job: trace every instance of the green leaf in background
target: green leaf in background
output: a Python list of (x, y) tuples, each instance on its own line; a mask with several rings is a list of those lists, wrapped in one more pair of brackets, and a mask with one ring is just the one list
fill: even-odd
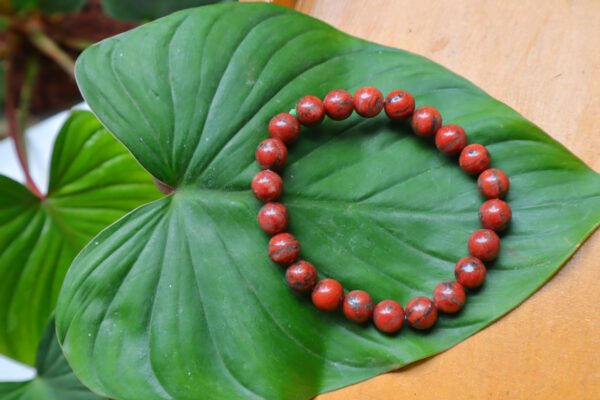
[[(4, 31), (6, 29), (10, 26), (10, 19), (7, 17), (3, 15), (0, 15), (0, 31)], [(4, 68), (1, 68), (0, 70), (2, 74), (2, 79), (4, 76)], [(5, 83), (2, 83), (2, 87), (0, 89), (2, 89), (3, 91)], [(4, 96), (4, 94), (1, 95)]]
[(0, 175), (0, 275), (0, 353), (30, 365), (34, 362), (39, 340), (54, 309), (57, 297), (67, 270), (75, 256), (92, 237), (131, 209), (159, 197), (150, 176), (140, 167), (123, 146), (108, 133), (90, 112), (79, 111), (73, 113), (63, 127), (55, 143), (50, 170), (49, 196), (43, 201), (32, 195), (23, 185)]
[(9, 4), (12, 9), (15, 10), (21, 11), (26, 10), (31, 10), (36, 8), (39, 2), (39, 0), (9, 0)]
[(94, 394), (81, 384), (70, 368), (65, 359), (56, 337), (54, 320), (52, 320), (45, 332), (40, 344), (35, 365), (38, 374), (33, 380), (22, 382), (0, 382), (0, 399), (5, 400), (99, 400), (103, 398)]
[(61, 13), (72, 13), (77, 11), (83, 7), (87, 2), (87, 0), (38, 0), (38, 6), (42, 12), (46, 14)]
[(120, 0), (103, 0), (102, 4), (105, 12), (112, 17), (123, 20), (134, 21), (146, 21), (155, 19), (169, 14), (175, 11), (195, 7), (216, 3), (230, 2), (236, 0), (171, 0), (167, 1), (163, 0), (146, 0), (142, 1)]
[(70, 13), (75, 12), (82, 8), (86, 4), (87, 0), (11, 0), (12, 8), (16, 10), (33, 10), (38, 9), (46, 14), (63, 13)]
[[(175, 194), (139, 208), (104, 231), (80, 253), (69, 272), (57, 305), (57, 330), (67, 358), (84, 383), (102, 395), (125, 399), (301, 399), (371, 377), (445, 350), (478, 331), (521, 303), (555, 273), (600, 222), (600, 177), (540, 129), (459, 76), (422, 57), (350, 37), (321, 22), (288, 9), (264, 4), (225, 4), (181, 12), (95, 45), (80, 57), (76, 76), (86, 99), (102, 121), (153, 175), (177, 188)], [(493, 165), (506, 171), (513, 181), (508, 199), (515, 217), (483, 289), (470, 297), (464, 310), (454, 317), (442, 316), (433, 331), (424, 333), (405, 328), (397, 337), (380, 334), (373, 326), (357, 326), (340, 316), (316, 311), (305, 296), (297, 296), (286, 287), (282, 269), (270, 262), (266, 252), (268, 239), (257, 226), (256, 215), (260, 205), (249, 190), (250, 180), (259, 169), (253, 157), (257, 144), (267, 136), (267, 123), (274, 114), (291, 109), (303, 94), (321, 96), (338, 87), (353, 90), (371, 84), (387, 92), (400, 87), (412, 91), (418, 104), (439, 107), (446, 122), (463, 125), (472, 143), (483, 143), (491, 150)], [(414, 136), (406, 124), (393, 124), (384, 115), (366, 120), (355, 116), (343, 122), (326, 121), (320, 128), (305, 129), (290, 151), (283, 200), (291, 212), (291, 230), (302, 242), (304, 258), (315, 263), (323, 275), (339, 279), (347, 289), (363, 288), (377, 301), (390, 297), (405, 303), (415, 295), (430, 295), (436, 282), (453, 278), (454, 262), (467, 254), (466, 238), (479, 227), (476, 213), (482, 201), (473, 178), (462, 173), (454, 159), (440, 155), (432, 144)]]

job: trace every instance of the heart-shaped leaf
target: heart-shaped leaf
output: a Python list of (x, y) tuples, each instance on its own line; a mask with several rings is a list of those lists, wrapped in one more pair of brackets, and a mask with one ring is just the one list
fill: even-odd
[[(442, 351), (468, 337), (516, 306), (553, 275), (600, 221), (600, 177), (530, 122), (463, 79), (422, 57), (350, 37), (315, 19), (275, 6), (260, 4), (218, 5), (180, 12), (90, 48), (80, 59), (76, 74), (86, 99), (102, 120), (152, 174), (178, 189), (173, 195), (135, 210), (99, 235), (75, 260), (59, 299), (57, 314), (58, 333), (68, 360), (84, 382), (99, 393), (124, 399), (239, 398), (297, 399), (346, 385)], [(255, 216), (260, 205), (249, 191), (249, 181), (259, 169), (254, 160), (255, 147), (266, 135), (267, 122), (273, 115), (290, 109), (303, 94), (322, 96), (336, 87), (353, 90), (368, 83), (386, 92), (401, 87), (415, 94), (417, 104), (439, 107), (446, 122), (464, 126), (471, 142), (487, 144), (495, 165), (509, 173), (513, 183), (508, 197), (515, 220), (503, 240), (503, 249), (482, 290), (470, 296), (465, 310), (453, 317), (443, 316), (433, 330), (425, 334), (407, 328), (398, 336), (386, 336), (370, 326), (356, 326), (340, 316), (315, 311), (306, 297), (293, 294), (285, 285), (282, 270), (271, 263), (266, 253), (267, 238), (258, 228)], [(298, 143), (290, 147), (283, 200), (291, 212), (291, 230), (301, 241), (305, 258), (315, 263), (323, 275), (337, 278), (349, 289), (364, 288), (377, 300), (393, 298), (405, 303), (414, 295), (429, 295), (437, 282), (452, 278), (454, 262), (466, 254), (466, 239), (478, 227), (477, 211), (482, 201), (473, 178), (461, 173), (454, 159), (439, 155), (431, 144), (414, 136), (405, 124), (393, 124), (383, 115), (369, 120), (353, 117), (343, 122), (326, 121), (320, 128), (304, 130)]]
[(103, 0), (103, 8), (107, 14), (115, 18), (124, 20), (137, 21), (152, 20), (166, 15), (178, 10), (222, 2), (234, 1), (236, 0), (171, 0), (167, 1), (161, 0), (128, 1), (120, 0)]
[(140, 167), (123, 146), (112, 137), (90, 112), (78, 111), (73, 114), (64, 125), (55, 143), (50, 169), (49, 195), (42, 202), (19, 183), (0, 175), (0, 275), (0, 353), (29, 364), (33, 364), (38, 343), (56, 303), (56, 299), (67, 270), (75, 256), (88, 241), (102, 229), (137, 206), (157, 198), (159, 194), (147, 172)]
[(56, 337), (54, 320), (52, 320), (45, 332), (38, 350), (36, 361), (37, 376), (33, 380), (22, 382), (0, 382), (0, 397), (4, 400), (99, 400), (103, 398), (94, 394), (81, 384), (70, 368), (64, 357)]

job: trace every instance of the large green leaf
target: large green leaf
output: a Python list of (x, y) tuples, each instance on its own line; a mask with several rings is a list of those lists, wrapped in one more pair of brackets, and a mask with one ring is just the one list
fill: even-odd
[(36, 361), (37, 376), (33, 380), (22, 382), (0, 382), (0, 399), (5, 400), (101, 400), (100, 396), (94, 394), (81, 384), (70, 368), (64, 357), (56, 337), (54, 320), (52, 320), (45, 332), (38, 350)]
[(158, 197), (150, 176), (140, 167), (123, 146), (108, 133), (91, 113), (80, 111), (74, 113), (65, 124), (57, 138), (51, 162), (49, 192), (45, 200), (41, 201), (20, 184), (6, 177), (0, 176), (0, 271), (0, 353), (29, 364), (33, 363), (40, 338), (55, 306), (56, 300), (66, 272), (75, 256), (94, 235), (133, 208)]
[[(263, 4), (217, 5), (178, 13), (92, 47), (78, 60), (77, 77), (85, 97), (98, 116), (152, 174), (176, 188), (175, 194), (137, 209), (100, 234), (75, 260), (60, 296), (57, 311), (58, 334), (69, 362), (84, 382), (99, 393), (122, 399), (167, 398), (171, 399), (302, 398), (361, 380), (447, 349), (509, 312), (549, 278), (600, 222), (600, 177), (530, 122), (463, 79), (422, 57), (350, 37), (319, 21), (283, 8)], [(249, 191), (249, 181), (259, 169), (254, 160), (254, 149), (265, 136), (267, 123), (274, 114), (289, 110), (303, 94), (323, 96), (334, 87), (352, 90), (370, 83), (386, 92), (401, 87), (414, 93), (417, 104), (438, 106), (446, 122), (461, 124), (472, 141), (488, 145), (496, 167), (506, 170), (513, 182), (508, 198), (515, 217), (484, 288), (469, 298), (466, 308), (457, 317), (443, 317), (430, 333), (415, 332), (407, 327), (399, 336), (386, 336), (370, 326), (355, 326), (339, 315), (318, 313), (304, 296), (296, 296), (285, 285), (282, 270), (270, 262), (266, 253), (267, 238), (255, 224), (259, 204)], [(466, 237), (478, 227), (477, 211), (482, 201), (473, 178), (461, 173), (454, 159), (439, 155), (431, 144), (414, 136), (405, 124), (392, 124), (382, 115), (369, 121), (355, 117), (343, 122), (326, 121), (320, 128), (305, 130), (297, 144), (291, 146), (283, 201), (290, 207), (291, 229), (302, 242), (304, 257), (317, 265), (323, 275), (337, 278), (349, 289), (364, 288), (378, 300), (391, 297), (405, 303), (414, 295), (428, 295), (438, 281), (452, 278), (454, 261), (466, 254)]]
[(146, 0), (142, 1), (130, 0), (103, 0), (103, 7), (106, 13), (112, 17), (124, 20), (137, 21), (152, 20), (166, 15), (179, 10), (215, 3), (226, 2), (236, 0), (171, 0), (167, 1), (163, 0)]

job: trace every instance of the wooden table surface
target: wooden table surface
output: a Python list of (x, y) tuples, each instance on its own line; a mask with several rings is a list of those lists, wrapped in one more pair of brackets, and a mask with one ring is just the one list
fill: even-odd
[[(295, 8), (329, 23), (341, 30), (356, 36), (423, 55), (462, 75), (533, 121), (596, 170), (600, 172), (600, 0), (467, 1), (451, 0), (421, 1), (395, 0), (297, 0)], [(463, 399), (600, 399), (600, 289), (600, 233), (595, 232), (556, 276), (521, 306), (488, 328), (443, 353), (432, 358), (353, 386), (317, 397), (317, 400)]]

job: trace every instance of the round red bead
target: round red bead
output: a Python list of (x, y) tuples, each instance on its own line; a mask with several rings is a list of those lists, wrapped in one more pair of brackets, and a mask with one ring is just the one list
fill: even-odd
[(285, 145), (281, 140), (270, 138), (262, 141), (258, 146), (256, 152), (256, 159), (261, 166), (266, 169), (276, 169), (284, 166), (287, 159), (288, 152)]
[(490, 157), (488, 151), (483, 145), (477, 144), (472, 144), (465, 147), (461, 152), (459, 159), (459, 165), (467, 174), (478, 174), (489, 167), (490, 163)]
[(334, 120), (342, 120), (348, 118), (352, 113), (354, 109), (354, 102), (351, 94), (343, 89), (338, 89), (330, 92), (325, 98), (323, 102), (325, 112), (327, 116)]
[(293, 142), (297, 137), (300, 131), (300, 126), (298, 120), (292, 115), (288, 113), (280, 113), (273, 117), (269, 123), (268, 128), (269, 135), (274, 139), (278, 139), (285, 143)]
[(258, 214), (258, 223), (262, 230), (268, 234), (272, 235), (286, 231), (289, 217), (286, 207), (280, 203), (270, 202), (262, 206)]
[(280, 176), (276, 173), (270, 170), (264, 170), (255, 175), (251, 183), (251, 187), (256, 198), (265, 202), (270, 202), (276, 200), (281, 194), (283, 190), (283, 182)]
[(421, 297), (416, 297), (409, 301), (405, 309), (407, 321), (413, 328), (423, 330), (432, 327), (436, 322), (438, 313), (433, 303), (429, 298), (420, 296)]
[(450, 124), (442, 127), (436, 132), (435, 141), (436, 146), (441, 153), (448, 155), (453, 155), (459, 153), (466, 146), (467, 140), (466, 134), (462, 127)]
[(500, 249), (500, 239), (494, 231), (487, 229), (480, 229), (471, 234), (468, 240), (468, 250), (471, 255), (485, 262), (491, 261), (495, 259)]
[(394, 90), (387, 95), (384, 105), (384, 111), (389, 118), (393, 120), (403, 119), (409, 117), (413, 114), (415, 107), (415, 102), (413, 96), (409, 93), (403, 90)]
[(333, 279), (326, 278), (319, 281), (314, 288), (312, 292), (312, 300), (314, 305), (319, 309), (325, 311), (334, 311), (340, 307), (344, 300), (344, 295), (343, 288), (339, 282)]
[(490, 229), (496, 231), (504, 231), (512, 219), (512, 212), (507, 203), (499, 199), (492, 199), (484, 202), (479, 209), (479, 219), (483, 228)]
[(357, 113), (362, 116), (368, 118), (373, 117), (379, 114), (383, 108), (384, 102), (383, 95), (377, 88), (370, 86), (366, 86), (357, 90), (354, 96), (354, 106)]
[(466, 295), (463, 287), (457, 282), (450, 281), (446, 282), (442, 282), (435, 287), (433, 294), (433, 299), (435, 307), (440, 311), (447, 313), (454, 313), (462, 309), (466, 300)]
[(348, 293), (345, 297), (343, 307), (343, 312), (348, 319), (358, 323), (362, 323), (368, 320), (371, 316), (373, 312), (373, 303), (369, 294), (361, 290), (355, 290)]
[(292, 235), (288, 233), (279, 233), (272, 237), (269, 242), (269, 256), (274, 262), (287, 265), (297, 260), (300, 254), (300, 245), (297, 239)]
[(413, 130), (418, 136), (425, 137), (433, 136), (442, 125), (442, 117), (438, 110), (432, 107), (424, 106), (415, 110), (412, 116), (411, 125)]
[(296, 291), (301, 292), (311, 291), (317, 282), (317, 271), (313, 264), (304, 260), (300, 260), (290, 265), (286, 271), (286, 280), (289, 286)]
[(405, 317), (404, 311), (401, 305), (397, 302), (393, 300), (383, 300), (376, 305), (373, 312), (373, 320), (376, 327), (381, 331), (387, 333), (393, 333), (398, 331), (402, 328)]
[(296, 107), (297, 117), (298, 121), (302, 124), (306, 126), (314, 126), (320, 123), (324, 119), (325, 113), (322, 101), (318, 98), (314, 96), (303, 96), (298, 102)]
[(478, 189), (481, 194), (489, 199), (498, 198), (503, 198), (509, 190), (510, 184), (509, 179), (503, 171), (498, 169), (491, 168), (485, 170), (479, 175), (477, 183)]
[(486, 268), (482, 261), (474, 257), (464, 257), (457, 262), (455, 268), (455, 276), (458, 283), (467, 288), (472, 289), (479, 287), (484, 281), (486, 274)]

